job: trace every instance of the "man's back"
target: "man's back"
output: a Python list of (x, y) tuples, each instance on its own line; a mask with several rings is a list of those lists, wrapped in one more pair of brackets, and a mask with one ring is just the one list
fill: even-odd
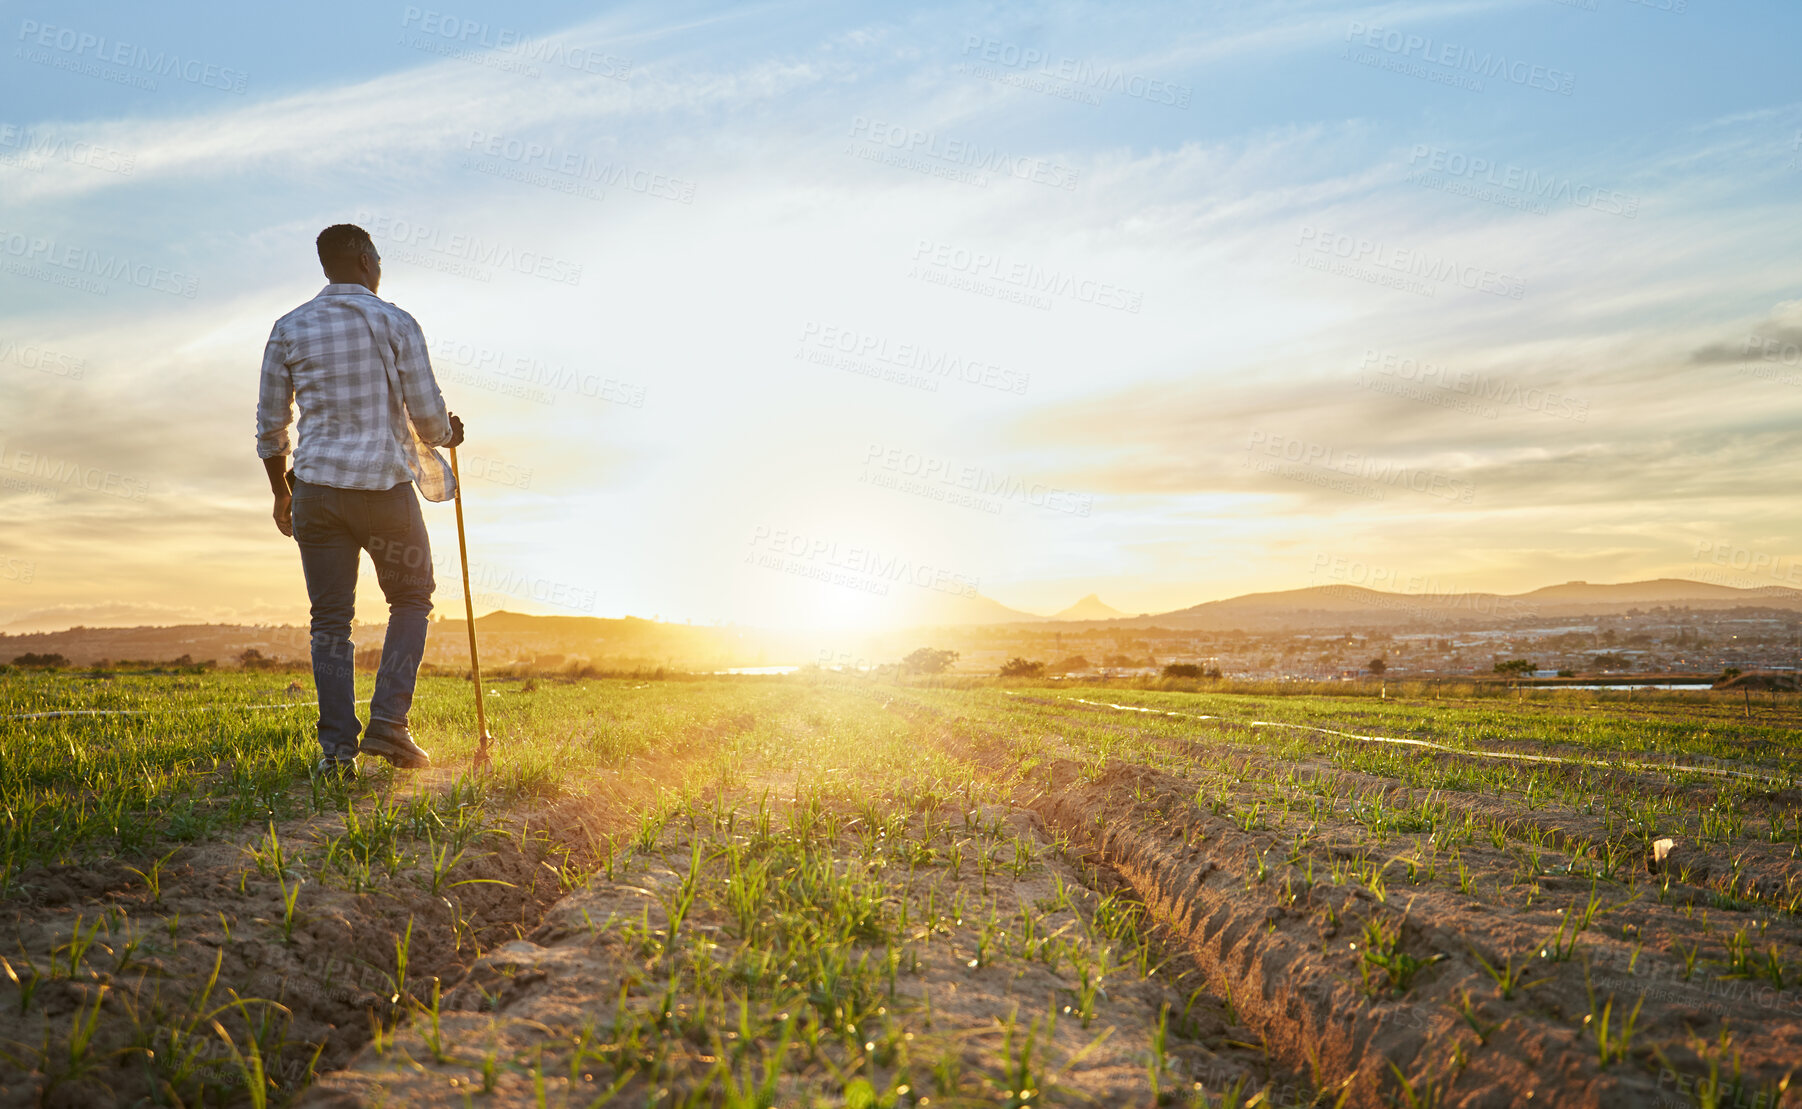
[[(294, 471), (301, 480), (340, 488), (383, 489), (416, 479), (407, 452), (409, 418), (425, 442), (443, 441), (449, 430), (444, 402), (432, 374), (422, 332), (412, 316), (357, 284), (334, 284), (276, 321), (266, 348), (258, 408), (258, 444), (266, 454), (286, 453), (289, 404), (299, 405), (298, 444), (294, 452)], [(402, 394), (396, 397), (390, 381), (390, 366)]]

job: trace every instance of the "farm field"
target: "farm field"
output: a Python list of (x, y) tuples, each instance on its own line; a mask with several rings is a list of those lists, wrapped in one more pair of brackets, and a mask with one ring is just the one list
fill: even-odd
[(1102, 1105), (1593, 1106), (1802, 1104), (1789, 1075), (1802, 1067), (1802, 718), (1699, 694), (1431, 698), (956, 683), (902, 687), (849, 676), (498, 682), (489, 706), (501, 753), (492, 774), (469, 774), (475, 727), (467, 680), (424, 677), (412, 723), (437, 765), (410, 775), (368, 763), (354, 784), (313, 782), (313, 712), (283, 674), (11, 673), (0, 687), (0, 1105)]

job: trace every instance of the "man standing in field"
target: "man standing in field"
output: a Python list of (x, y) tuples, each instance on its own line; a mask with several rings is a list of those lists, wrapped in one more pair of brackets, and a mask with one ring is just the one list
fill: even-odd
[[(263, 358), (257, 414), (257, 444), (274, 497), (273, 520), (282, 534), (296, 539), (311, 605), (311, 656), (319, 705), (320, 775), (354, 779), (358, 753), (379, 756), (402, 768), (428, 767), (431, 758), (408, 733), (408, 716), (425, 643), (434, 584), (429, 542), (413, 483), (431, 500), (446, 500), (454, 492), (451, 476), (430, 446), (457, 447), (463, 440), (462, 422), (448, 412), (432, 371), (422, 330), (410, 314), (376, 296), (382, 262), (366, 230), (342, 223), (322, 230), (315, 245), (329, 285), (274, 324)], [(369, 714), (360, 742), (354, 683), (354, 645), (350, 640), (360, 556), (369, 551), (390, 613)], [(300, 409), (292, 473), (287, 468), (293, 407)]]

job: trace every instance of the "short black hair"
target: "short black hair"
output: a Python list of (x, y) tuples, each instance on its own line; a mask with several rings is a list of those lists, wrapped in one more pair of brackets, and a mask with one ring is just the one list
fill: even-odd
[(374, 251), (373, 240), (366, 230), (355, 224), (338, 224), (325, 228), (316, 238), (316, 247), (321, 265), (328, 270), (340, 269), (353, 265), (360, 254), (365, 251)]

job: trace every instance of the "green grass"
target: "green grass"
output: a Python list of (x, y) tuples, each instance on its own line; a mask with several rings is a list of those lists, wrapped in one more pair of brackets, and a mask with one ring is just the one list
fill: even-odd
[[(1519, 1022), (1551, 1018), (1522, 1009), (1632, 928), (1634, 958), (1684, 984), (1748, 983), (1795, 1001), (1802, 817), (1766, 797), (1802, 779), (1802, 754), (1786, 728), (1738, 719), (1709, 701), (1557, 692), (1522, 701), (949, 683), (904, 687), (844, 678), (494, 681), (488, 720), (499, 742), (496, 772), (472, 777), (475, 725), (468, 681), (422, 678), (412, 723), (440, 770), (413, 777), (373, 764), (356, 784), (315, 782), (314, 708), (248, 709), (287, 700), (288, 674), (8, 673), (0, 676), (0, 715), (101, 707), (145, 712), (0, 722), (0, 902), (37, 897), (68, 874), (112, 866), (124, 887), (52, 914), (49, 934), (6, 937), (0, 1010), (17, 1030), (0, 1049), (56, 1086), (95, 1082), (122, 1068), (187, 1103), (278, 1103), (306, 1082), (322, 1044), (295, 1040), (280, 999), (248, 996), (224, 955), (262, 942), (290, 948), (333, 895), (394, 904), (388, 1010), (346, 1014), (396, 1059), (470, 1069), (477, 1087), (513, 1080), (637, 1103), (659, 1088), (711, 1091), (703, 1102), (766, 1104), (785, 1080), (840, 1099), (895, 1104), (903, 1087), (948, 1102), (1035, 1104), (1118, 1044), (1134, 1045), (1123, 1065), (1164, 1099), (1207, 1097), (1176, 1080), (1196, 994), (1219, 987), (1191, 969), (1133, 891), (1109, 888), (1076, 842), (1021, 834), (994, 815), (1044, 797), (1056, 770), (1088, 783), (1130, 766), (1181, 784), (1178, 807), (1134, 786), (1119, 802), (1184, 829), (1182, 843), (1232, 871), (1241, 898), (1315, 921), (1361, 1005), (1438, 1005), (1466, 1037), (1449, 1068), (1440, 1052), (1395, 1089), (1401, 1102), (1437, 1100), (1464, 1066)], [(414, 921), (398, 889), (449, 905), (461, 965), (534, 925), (481, 917), (525, 872), (488, 869), (503, 855), (572, 900), (668, 868), (653, 915), (588, 919), (582, 930), (599, 951), (632, 967), (594, 1021), (521, 1052), (464, 1042), (440, 981), (413, 962)], [(1423, 892), (1517, 915), (1533, 935), (1442, 950), (1416, 943), (1405, 905)], [(195, 849), (218, 843), (237, 853), (236, 889), (271, 891), (278, 907), (264, 919), (174, 911)], [(1579, 1033), (1598, 1067), (1629, 1070), (1675, 1047), (1650, 1040), (1655, 1014), (1625, 1004), (1639, 989), (1602, 994)], [(952, 965), (962, 974), (1022, 976), (1059, 985), (992, 1013), (980, 1030), (957, 1025), (928, 984)], [(1652, 876), (1642, 863), (1651, 840), (1668, 834), (1713, 865)], [(1634, 768), (1684, 762), (1757, 774), (1745, 779)], [(1498, 750), (1594, 760), (1558, 766), (1487, 757)], [(1425, 740), (1450, 751), (1363, 742), (1368, 735)], [(1043, 879), (1031, 903), (1007, 900), (1016, 884)]]
[[(147, 715), (70, 717), (0, 722), (0, 897), (33, 866), (78, 865), (103, 857), (152, 862), (175, 845), (227, 838), (238, 830), (342, 808), (350, 791), (335, 785), (298, 789), (318, 757), (314, 708), (239, 709), (286, 701), (288, 675), (250, 672), (190, 677), (123, 673), (107, 678), (14, 671), (0, 675), (0, 716), (81, 708), (144, 710)], [(695, 730), (724, 726), (786, 695), (775, 686), (729, 688), (722, 683), (546, 682), (528, 695), (508, 687), (490, 701), (490, 724), (508, 754), (494, 780), (483, 783), (484, 799), (556, 795), (571, 776), (666, 752)], [(474, 718), (468, 681), (427, 677), (420, 684), (412, 720), (415, 733), (441, 762), (465, 762), (474, 746)], [(379, 762), (363, 760), (379, 781), (392, 776)], [(372, 679), (363, 676), (358, 687), (365, 696)]]

